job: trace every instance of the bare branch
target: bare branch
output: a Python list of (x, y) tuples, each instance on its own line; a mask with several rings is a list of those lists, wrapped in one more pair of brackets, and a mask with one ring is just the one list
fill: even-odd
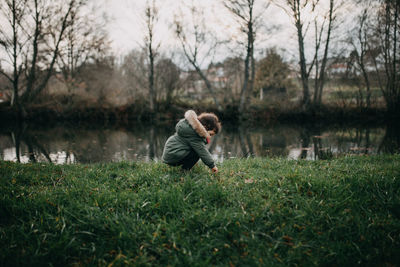
[(5, 72), (0, 68), (0, 74), (1, 74), (7, 78), (12, 84), (13, 80), (11, 76)]

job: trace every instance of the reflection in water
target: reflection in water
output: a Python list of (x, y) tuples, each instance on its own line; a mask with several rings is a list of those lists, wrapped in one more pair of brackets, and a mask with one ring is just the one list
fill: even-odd
[[(168, 137), (173, 133), (174, 127), (134, 126), (130, 128), (94, 129), (63, 127), (56, 127), (44, 130), (33, 129), (25, 125), (19, 125), (11, 130), (0, 130), (0, 160), (6, 160), (22, 162), (50, 162), (58, 164), (127, 161), (142, 161), (159, 160), (162, 154), (163, 147)], [(311, 160), (326, 159), (345, 154), (363, 154), (398, 153), (400, 145), (399, 130), (392, 125), (382, 128), (347, 128), (333, 129), (307, 128), (296, 126), (277, 125), (265, 128), (246, 128), (232, 129), (226, 126), (221, 133), (213, 137), (209, 149), (215, 159), (220, 162), (229, 158), (258, 156), (265, 157), (277, 156), (293, 159), (307, 159)]]
[(388, 124), (386, 127), (385, 136), (384, 134), (383, 140), (380, 145), (379, 148), (379, 152), (384, 153), (388, 153), (392, 154), (395, 153), (399, 153), (400, 141), (400, 133), (399, 126), (397, 126), (393, 124)]

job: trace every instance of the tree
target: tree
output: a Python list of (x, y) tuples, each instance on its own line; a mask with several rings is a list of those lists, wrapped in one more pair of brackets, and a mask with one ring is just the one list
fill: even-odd
[(157, 88), (160, 90), (159, 95), (164, 98), (166, 107), (170, 106), (174, 92), (177, 88), (179, 84), (180, 78), (180, 70), (176, 64), (172, 60), (168, 58), (161, 58), (156, 64), (155, 68), (157, 75), (156, 74)]
[(114, 57), (104, 57), (102, 58), (98, 57), (94, 60), (91, 60), (79, 65), (76, 69), (76, 71), (79, 75), (80, 83), (75, 86), (83, 88), (90, 94), (90, 97), (97, 107), (103, 108), (108, 104), (110, 104), (110, 98), (111, 92), (108, 92), (111, 82), (112, 82), (115, 68)]
[[(22, 106), (35, 100), (38, 95), (46, 86), (53, 72), (59, 53), (61, 44), (64, 39), (66, 31), (70, 25), (69, 20), (71, 13), (75, 12), (86, 3), (83, 1), (71, 0), (65, 1), (27, 0), (5, 0), (5, 5), (1, 5), (1, 10), (5, 19), (8, 23), (4, 28), (0, 29), (0, 36), (2, 48), (8, 56), (9, 60), (5, 61), (12, 67), (12, 75), (8, 75), (5, 71), (0, 74), (5, 75), (13, 86), (13, 97), (11, 102), (11, 106), (16, 107), (16, 112), (20, 118), (22, 115)], [(23, 80), (20, 78), (25, 74)]]
[(127, 89), (130, 94), (130, 96), (136, 98), (143, 97), (149, 93), (144, 90), (147, 90), (148, 80), (148, 72), (146, 64), (147, 55), (146, 51), (139, 51), (133, 50), (128, 54), (124, 57), (121, 66), (123, 80), (125, 80), (127, 84), (126, 85)]
[[(329, 5), (328, 14), (323, 18), (323, 22), (320, 28), (318, 34), (318, 24), (316, 20), (314, 21), (315, 29), (315, 33), (316, 37), (315, 38), (316, 42), (315, 55), (316, 60), (315, 67), (315, 75), (314, 98), (314, 105), (322, 105), (322, 99), (323, 89), (326, 81), (326, 68), (328, 57), (329, 49), (329, 45), (331, 41), (331, 35), (333, 27), (333, 24), (336, 18), (335, 13), (336, 9), (335, 2), (339, 2), (336, 0), (330, 0)], [(326, 20), (327, 20), (328, 24), (326, 30), (326, 37), (324, 43), (323, 42), (322, 37)], [(318, 57), (319, 47), (324, 44), (322, 60)], [(321, 60), (321, 65), (318, 64)]]
[(240, 29), (245, 35), (245, 40), (244, 44), (246, 52), (244, 63), (244, 78), (240, 96), (239, 109), (238, 107), (239, 114), (242, 114), (246, 107), (248, 103), (248, 98), (249, 92), (253, 92), (255, 73), (254, 44), (255, 43), (257, 26), (260, 20), (261, 13), (255, 14), (255, 4), (256, 0), (225, 0), (223, 3), (228, 10), (232, 13), (239, 25)]
[(255, 78), (255, 89), (260, 90), (260, 99), (263, 100), (263, 93), (264, 89), (276, 89), (287, 88), (290, 83), (288, 77), (290, 70), (289, 65), (283, 61), (282, 57), (277, 53), (276, 49), (268, 49), (267, 52), (266, 57), (262, 59), (258, 62), (258, 66)]
[[(10, 82), (13, 88), (13, 92), (11, 100), (11, 106), (15, 106), (19, 116), (21, 109), (19, 99), (19, 83), (22, 72), (22, 56), (21, 51), (24, 47), (24, 43), (27, 42), (25, 35), (23, 40), (22, 37), (22, 30), (20, 26), (25, 15), (26, 7), (26, 0), (9, 0), (4, 3), (6, 4), (0, 6), (3, 15), (8, 23), (9, 29), (0, 28), (1, 40), (0, 44), (8, 56), (9, 60), (5, 62), (10, 63), (12, 70), (12, 74), (10, 75), (4, 70), (0, 70), (1, 74), (5, 76)], [(9, 35), (7, 31), (11, 31)]]
[(400, 89), (399, 50), (399, 42), (398, 37), (400, 33), (399, 19), (400, 9), (400, 4), (398, 0), (380, 0), (380, 7), (377, 14), (377, 18), (375, 32), (376, 40), (372, 43), (378, 45), (377, 49), (379, 49), (379, 55), (373, 58), (379, 85), (386, 102), (388, 111), (395, 114), (400, 114)]
[[(331, 38), (334, 22), (336, 19), (336, 12), (339, 6), (338, 0), (329, 0), (329, 7), (327, 13), (322, 15), (323, 10), (321, 1), (317, 0), (285, 0), (283, 5), (279, 1), (275, 1), (291, 18), (296, 30), (298, 44), (300, 73), (303, 90), (303, 95), (301, 104), (304, 109), (310, 108), (311, 104), (311, 97), (309, 84), (311, 71), (314, 70), (315, 74), (314, 81), (314, 105), (321, 105), (323, 90), (326, 78), (326, 69)], [(307, 61), (306, 56), (306, 43), (308, 30), (311, 23), (314, 25), (314, 53), (311, 61)], [(304, 18), (309, 14), (313, 14), (311, 21)], [(322, 49), (322, 57), (319, 55)]]
[[(366, 1), (368, 2), (363, 1), (360, 3), (357, 0), (357, 4), (363, 4), (364, 5), (361, 12), (357, 17), (357, 22), (358, 22), (350, 34), (349, 40), (348, 41), (352, 48), (350, 55), (349, 62), (350, 66), (354, 67), (355, 76), (358, 76), (358, 73), (361, 73), (363, 81), (363, 85), (365, 86), (366, 92), (365, 100), (367, 109), (371, 107), (371, 85), (370, 76), (367, 69), (368, 65), (371, 61), (371, 55), (374, 53), (370, 49), (372, 39), (371, 16), (371, 1)], [(360, 99), (360, 106), (363, 106), (363, 95), (362, 88), (359, 89)]]
[[(329, 45), (331, 41), (331, 34), (333, 27), (333, 23), (335, 19), (334, 13), (335, 11), (335, 0), (329, 0), (329, 6), (328, 15), (324, 17), (323, 22), (318, 33), (318, 25), (317, 20), (314, 21), (315, 29), (315, 33), (316, 37), (315, 38), (316, 42), (315, 55), (316, 60), (315, 67), (315, 75), (314, 98), (314, 105), (322, 105), (322, 97), (324, 85), (325, 84), (326, 68), (328, 57), (329, 49)], [(327, 17), (328, 25), (326, 31), (326, 37), (323, 52), (323, 56), (321, 60), (318, 58), (319, 47), (323, 44), (322, 37), (324, 29), (324, 25), (326, 21)], [(322, 65), (319, 65), (320, 60)]]
[(204, 82), (218, 110), (223, 110), (217, 98), (214, 87), (207, 77), (207, 73), (202, 70), (201, 66), (204, 60), (209, 58), (211, 54), (215, 51), (215, 49), (218, 44), (215, 39), (205, 25), (204, 17), (199, 9), (193, 5), (189, 8), (191, 13), (192, 23), (183, 23), (183, 14), (180, 18), (176, 17), (174, 22), (175, 26), (175, 33), (179, 41), (186, 59), (195, 70)]
[(64, 80), (70, 91), (79, 84), (84, 77), (78, 77), (80, 72), (78, 71), (79, 67), (88, 63), (95, 63), (98, 59), (103, 58), (108, 54), (109, 48), (108, 34), (107, 34), (105, 29), (108, 19), (104, 14), (102, 22), (98, 20), (98, 15), (96, 12), (97, 6), (92, 6), (89, 10), (77, 9), (72, 10), (69, 19), (68, 18), (69, 27), (61, 44), (57, 64), (63, 75)]
[(155, 4), (155, 0), (153, 0), (151, 5), (147, 0), (145, 11), (145, 21), (146, 25), (145, 46), (147, 51), (148, 63), (149, 64), (148, 69), (148, 79), (149, 95), (150, 111), (153, 112), (155, 111), (156, 107), (157, 92), (155, 86), (155, 72), (154, 65), (155, 59), (157, 55), (157, 49), (159, 46), (154, 43), (155, 25), (158, 20), (158, 9)]
[(224, 72), (224, 76), (226, 77), (224, 97), (226, 102), (230, 102), (230, 104), (234, 106), (237, 103), (239, 103), (241, 88), (242, 90), (244, 68), (243, 59), (239, 57), (227, 57), (222, 63)]

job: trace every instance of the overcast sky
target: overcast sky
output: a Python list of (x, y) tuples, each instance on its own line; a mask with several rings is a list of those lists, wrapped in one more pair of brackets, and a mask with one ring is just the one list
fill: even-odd
[[(180, 17), (182, 13), (188, 20), (188, 11), (184, 6), (193, 3), (204, 11), (205, 20), (208, 27), (213, 30), (218, 37), (225, 40), (229, 40), (233, 43), (240, 38), (237, 25), (233, 20), (231, 15), (221, 3), (219, 0), (156, 0), (156, 4), (159, 9), (160, 18), (157, 25), (156, 32), (156, 38), (160, 45), (161, 51), (168, 51), (177, 50), (177, 43), (173, 31), (173, 26), (174, 16)], [(146, 0), (104, 0), (104, 7), (106, 12), (111, 18), (108, 28), (112, 42), (113, 51), (118, 55), (122, 55), (138, 47), (143, 44), (143, 19), (144, 9), (146, 4)], [(280, 8), (274, 5), (270, 5), (265, 11), (263, 21), (266, 21), (269, 28), (273, 26), (280, 26), (275, 30), (272, 36), (267, 29), (262, 28), (257, 36), (258, 41), (258, 49), (265, 50), (266, 47), (276, 46), (280, 48), (285, 48), (287, 53), (291, 53), (296, 43), (294, 36), (294, 28), (291, 24), (288, 15)], [(223, 50), (216, 55), (217, 59), (221, 58), (225, 58), (228, 50)], [(265, 9), (260, 4), (256, 11), (258, 12)], [(267, 1), (258, 1), (258, 3), (264, 3)]]
[[(229, 12), (223, 5), (221, 0), (156, 0), (156, 5), (159, 10), (159, 19), (155, 31), (155, 41), (160, 44), (159, 51), (167, 56), (179, 54), (180, 47), (174, 35), (173, 26), (174, 18), (183, 16), (184, 24), (190, 25), (191, 17), (187, 7), (193, 5), (204, 12), (204, 17), (207, 27), (221, 40), (228, 41), (228, 45), (223, 46), (215, 53), (214, 58), (209, 58), (205, 64), (221, 61), (227, 57), (243, 55), (245, 49), (236, 47), (239, 39), (245, 41), (245, 36), (241, 35), (238, 25)], [(96, 15), (101, 20), (104, 12), (109, 18), (107, 28), (111, 42), (112, 51), (117, 57), (125, 55), (135, 49), (139, 49), (144, 44), (144, 12), (147, 0), (93, 0), (93, 4), (102, 6)], [(298, 56), (297, 38), (295, 28), (288, 14), (284, 12), (282, 8), (272, 4), (266, 9), (262, 6), (269, 1), (265, 0), (256, 0), (257, 6), (255, 11), (256, 15), (262, 11), (262, 16), (263, 27), (257, 31), (255, 51), (255, 55), (258, 59), (266, 49), (272, 47), (277, 47), (281, 55), (287, 60), (297, 60)], [(312, 54), (314, 38), (307, 38), (306, 53)], [(348, 9), (348, 20), (354, 19), (354, 6)], [(335, 31), (336, 36), (342, 34), (349, 26), (345, 23), (340, 23), (346, 26), (341, 31)], [(323, 0), (319, 2), (327, 6), (329, 0)], [(308, 30), (307, 37), (314, 31)], [(307, 13), (305, 13), (302, 19), (307, 19)], [(286, 0), (273, 0), (277, 2)], [(183, 62), (186, 60), (178, 60)]]

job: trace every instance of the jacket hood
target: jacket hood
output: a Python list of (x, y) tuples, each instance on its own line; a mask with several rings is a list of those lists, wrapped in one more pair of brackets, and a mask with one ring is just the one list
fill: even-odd
[[(199, 135), (201, 137), (208, 139), (211, 137), (199, 120), (198, 121), (197, 115), (193, 110), (189, 110), (187, 111), (186, 111), (184, 116), (186, 120), (182, 120), (177, 124), (176, 129), (178, 135), (185, 136), (189, 136), (195, 134)], [(185, 125), (189, 125), (192, 127), (185, 127)]]

